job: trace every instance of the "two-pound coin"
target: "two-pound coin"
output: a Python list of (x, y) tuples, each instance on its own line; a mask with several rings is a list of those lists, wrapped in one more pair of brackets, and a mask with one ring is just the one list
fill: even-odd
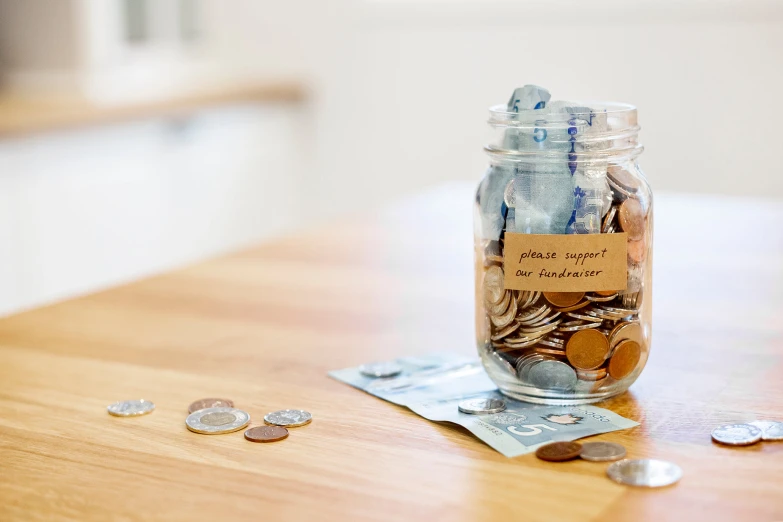
[(613, 463), (607, 469), (607, 474), (609, 478), (621, 484), (633, 486), (648, 487), (664, 487), (678, 482), (682, 476), (682, 471), (680, 467), (673, 463), (655, 459), (635, 459), (631, 460), (623, 460)]
[(755, 426), (750, 424), (731, 424), (724, 425), (714, 429), (711, 434), (713, 441), (723, 444), (734, 446), (743, 446), (755, 444), (762, 439), (762, 430)]
[(260, 426), (251, 428), (245, 431), (244, 434), (245, 439), (252, 442), (262, 442), (262, 443), (279, 441), (288, 437), (289, 432), (286, 428), (279, 426), (271, 426), (267, 425), (265, 426)]
[(110, 415), (122, 417), (131, 417), (145, 415), (150, 413), (156, 408), (153, 402), (142, 399), (137, 400), (130, 400), (120, 401), (112, 404), (107, 407), (107, 410)]
[(623, 459), (626, 455), (626, 449), (621, 445), (616, 443), (606, 442), (590, 442), (583, 443), (580, 457), (585, 460), (602, 462), (607, 461), (613, 461)]
[(198, 410), (188, 416), (186, 420), (186, 426), (191, 431), (202, 434), (220, 434), (229, 433), (240, 430), (248, 425), (250, 421), (250, 416), (248, 413), (238, 409), (226, 407), (217, 407)]
[(304, 410), (292, 409), (286, 409), (273, 412), (266, 414), (264, 418), (266, 424), (287, 427), (296, 427), (303, 426), (310, 423), (312, 420), (312, 415), (308, 412)]
[(457, 405), (460, 412), (468, 414), (481, 415), (503, 412), (506, 408), (506, 404), (503, 399), (495, 398), (482, 398), (478, 399), (470, 399), (462, 401)]
[(579, 457), (582, 450), (582, 444), (575, 442), (555, 442), (539, 447), (536, 451), (536, 457), (542, 460), (553, 462), (561, 462), (571, 460)]
[(192, 413), (199, 410), (207, 408), (223, 407), (232, 408), (234, 405), (233, 401), (227, 399), (209, 398), (201, 399), (190, 404), (188, 408), (188, 412)]

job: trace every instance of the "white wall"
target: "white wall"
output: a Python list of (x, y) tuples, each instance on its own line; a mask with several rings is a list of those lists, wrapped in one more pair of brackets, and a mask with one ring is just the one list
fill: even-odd
[(328, 14), (320, 2), (289, 1), (279, 17), (272, 3), (229, 0), (220, 22), (231, 31), (216, 31), (226, 50), (238, 42), (245, 51), (240, 57), (227, 52), (224, 59), (258, 71), (305, 70), (318, 97), (311, 124), (318, 129), (318, 174), (312, 173), (321, 211), (326, 214), (375, 205), (398, 195), (448, 179), (479, 179), (486, 163), (482, 152), (487, 106), (506, 101), (513, 88), (528, 82), (547, 86), (556, 99), (606, 99), (637, 104), (646, 152), (640, 161), (655, 190), (720, 193), (779, 197), (783, 192), (783, 177), (777, 143), (783, 107), (777, 100), (783, 89), (783, 3), (770, 0), (675, 0), (623, 2), (616, 0), (507, 1), (391, 0), (329, 2)]
[(300, 141), (297, 106), (240, 107), (209, 111), (184, 119), (146, 121), (0, 142), (0, 315), (125, 282), (252, 244), (290, 229), (299, 218), (297, 210), (298, 163), (295, 147)]

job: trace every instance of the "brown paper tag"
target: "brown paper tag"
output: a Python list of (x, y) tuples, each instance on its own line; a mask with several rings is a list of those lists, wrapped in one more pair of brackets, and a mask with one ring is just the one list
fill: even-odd
[(504, 269), (506, 289), (569, 292), (616, 290), (624, 290), (627, 284), (627, 233), (595, 234), (546, 235), (506, 233), (504, 245)]

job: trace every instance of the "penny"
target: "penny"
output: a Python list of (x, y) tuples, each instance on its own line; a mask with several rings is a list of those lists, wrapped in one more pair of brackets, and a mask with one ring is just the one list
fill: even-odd
[(578, 310), (587, 306), (592, 303), (588, 300), (586, 300), (576, 304), (572, 306), (566, 307), (555, 307), (554, 310), (563, 313)]
[(627, 256), (630, 261), (634, 264), (640, 264), (645, 260), (647, 247), (646, 242), (643, 238), (642, 240), (632, 240), (628, 241), (627, 246)]
[(598, 370), (590, 371), (577, 371), (577, 376), (579, 380), (588, 381), (598, 381), (603, 379), (608, 375), (607, 369), (603, 368)]
[(598, 295), (603, 297), (614, 296), (617, 294), (617, 290), (604, 290), (600, 291), (595, 291), (594, 293)]
[(472, 399), (461, 401), (458, 405), (459, 412), (477, 415), (489, 414), (503, 412), (506, 408), (506, 404), (504, 400), (496, 398), (482, 398), (480, 399)]
[(188, 409), (188, 413), (192, 413), (199, 410), (207, 408), (221, 407), (232, 408), (234, 405), (233, 401), (227, 399), (211, 398), (206, 398), (194, 402), (189, 405)]
[(489, 304), (498, 304), (505, 297), (505, 292), (503, 282), (504, 274), (502, 268), (495, 266), (491, 266), (486, 272), (484, 276), (483, 292), (485, 301)]
[(622, 379), (634, 371), (639, 362), (641, 355), (641, 347), (637, 342), (630, 340), (626, 340), (619, 343), (615, 348), (613, 354), (609, 360), (608, 369), (609, 375), (616, 380)]
[(107, 410), (110, 415), (122, 417), (132, 417), (144, 415), (151, 413), (156, 408), (153, 402), (142, 399), (137, 400), (130, 400), (120, 401), (112, 404), (107, 407)]
[(536, 455), (539, 459), (551, 462), (561, 462), (575, 459), (581, 455), (582, 445), (576, 442), (555, 442), (539, 447), (536, 451)]
[(609, 336), (609, 342), (611, 347), (616, 347), (622, 340), (631, 340), (637, 342), (641, 346), (643, 343), (642, 328), (638, 322), (623, 322), (613, 328)]
[(609, 343), (605, 335), (598, 331), (593, 329), (577, 331), (573, 334), (566, 345), (566, 354), (569, 362), (576, 368), (580, 370), (591, 370), (600, 366), (605, 360), (609, 351)]
[(621, 460), (610, 465), (607, 469), (607, 474), (609, 478), (621, 484), (633, 486), (646, 487), (662, 487), (674, 484), (680, 480), (682, 476), (682, 471), (680, 467), (670, 462), (654, 459), (635, 459), (633, 460)]
[(367, 377), (376, 378), (384, 378), (393, 377), (402, 373), (403, 369), (400, 365), (394, 362), (377, 362), (362, 365), (359, 368), (360, 373)]
[(624, 201), (621, 205), (618, 214), (618, 220), (623, 231), (627, 233), (630, 240), (636, 241), (641, 240), (644, 235), (645, 229), (645, 216), (640, 202), (636, 199), (631, 198)]
[(724, 445), (739, 446), (753, 445), (762, 439), (762, 430), (755, 426), (750, 424), (730, 424), (724, 425), (714, 429), (711, 434), (713, 440)]
[(619, 460), (626, 456), (626, 449), (621, 445), (616, 443), (604, 442), (589, 442), (583, 444), (580, 456), (583, 460), (602, 462)]
[(251, 428), (245, 431), (244, 434), (245, 439), (252, 442), (273, 442), (282, 440), (288, 437), (289, 432), (286, 428), (278, 426), (270, 426), (260, 426)]
[(310, 423), (312, 420), (312, 416), (308, 411), (293, 409), (286, 409), (268, 413), (264, 418), (265, 423), (273, 425), (288, 427), (296, 427), (303, 426)]
[(763, 430), (762, 437), (763, 441), (779, 441), (783, 440), (783, 423), (778, 422)]
[(248, 425), (250, 421), (250, 416), (248, 413), (238, 409), (227, 407), (215, 407), (198, 410), (190, 414), (186, 420), (186, 425), (189, 430), (201, 434), (208, 434), (208, 435), (229, 433), (237, 431)]
[(555, 307), (569, 307), (578, 304), (584, 297), (584, 292), (543, 292), (544, 298)]
[(559, 357), (566, 357), (566, 352), (562, 349), (555, 349), (536, 347), (532, 349), (536, 353), (552, 355)]
[(615, 165), (610, 165), (607, 170), (607, 176), (614, 184), (618, 185), (629, 192), (636, 193), (642, 186), (640, 179), (638, 177), (619, 166)]

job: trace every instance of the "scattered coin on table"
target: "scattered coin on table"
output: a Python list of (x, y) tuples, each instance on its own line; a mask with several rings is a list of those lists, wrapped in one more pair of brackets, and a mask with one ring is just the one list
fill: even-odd
[(750, 424), (729, 424), (713, 429), (711, 436), (714, 441), (725, 445), (738, 446), (745, 446), (754, 444), (758, 442), (762, 439), (762, 430), (755, 426)]
[(375, 363), (371, 363), (365, 364), (359, 367), (359, 372), (368, 377), (379, 378), (384, 378), (393, 377), (402, 373), (403, 369), (399, 364), (392, 362), (377, 362)]
[(186, 420), (186, 425), (189, 430), (201, 434), (220, 434), (229, 433), (240, 430), (248, 425), (250, 421), (250, 416), (248, 413), (238, 409), (226, 407), (217, 407), (199, 410), (189, 415)]
[(245, 431), (244, 434), (245, 439), (252, 442), (261, 442), (263, 443), (279, 441), (288, 437), (289, 432), (286, 428), (279, 426), (273, 426), (267, 425), (265, 426), (260, 426), (251, 428)]
[(763, 430), (762, 435), (762, 440), (767, 441), (779, 441), (783, 440), (783, 423), (777, 422)]
[(561, 462), (575, 459), (581, 455), (582, 445), (576, 442), (555, 442), (539, 447), (536, 451), (536, 455), (539, 459), (551, 462)]
[(112, 404), (107, 407), (108, 412), (110, 415), (122, 417), (131, 417), (145, 415), (150, 413), (156, 408), (153, 402), (142, 399), (137, 400), (130, 400), (120, 401)]
[(680, 467), (673, 463), (655, 459), (635, 459), (633, 460), (623, 460), (613, 463), (607, 469), (607, 474), (609, 478), (621, 484), (633, 486), (648, 487), (662, 487), (674, 484), (680, 480), (682, 476), (682, 471)]
[(626, 455), (626, 449), (621, 445), (616, 443), (604, 442), (588, 442), (582, 444), (580, 456), (584, 460), (600, 462), (613, 461), (623, 459)]
[(459, 412), (477, 415), (498, 413), (504, 411), (506, 408), (506, 404), (504, 400), (497, 398), (483, 398), (479, 399), (472, 399), (461, 401), (458, 405)]
[(266, 414), (264, 418), (266, 424), (287, 427), (296, 427), (303, 426), (310, 423), (312, 420), (312, 415), (307, 411), (295, 409), (287, 409), (273, 412)]
[(218, 407), (225, 407), (232, 408), (234, 405), (233, 401), (228, 399), (210, 398), (201, 399), (190, 404), (188, 408), (188, 413), (194, 413), (194, 412), (202, 409)]

